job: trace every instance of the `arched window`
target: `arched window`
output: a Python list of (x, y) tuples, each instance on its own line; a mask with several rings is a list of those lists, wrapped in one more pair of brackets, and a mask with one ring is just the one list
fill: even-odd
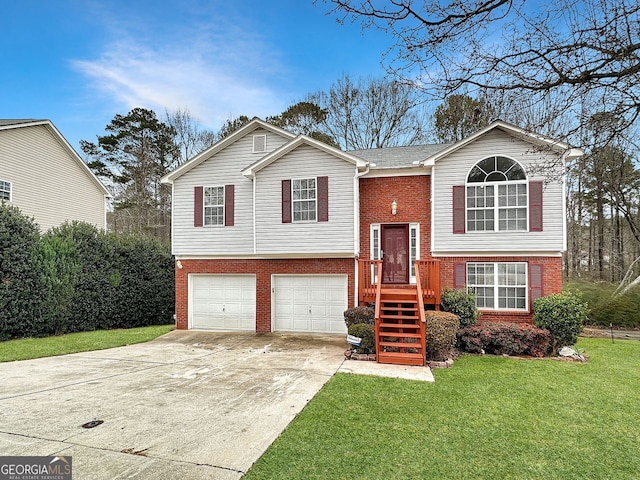
[(527, 179), (524, 170), (520, 164), (510, 158), (499, 156), (493, 156), (484, 159), (477, 163), (468, 174), (466, 185), (466, 215), (467, 231), (527, 231), (527, 217)]

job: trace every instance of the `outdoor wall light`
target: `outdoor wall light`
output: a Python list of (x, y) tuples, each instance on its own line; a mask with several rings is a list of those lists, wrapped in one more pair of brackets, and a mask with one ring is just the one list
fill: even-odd
[(397, 211), (397, 203), (394, 199), (391, 205), (391, 211), (392, 215), (396, 215)]
[(177, 269), (181, 269), (183, 268), (182, 264), (180, 260), (179, 259), (176, 263), (176, 265)]

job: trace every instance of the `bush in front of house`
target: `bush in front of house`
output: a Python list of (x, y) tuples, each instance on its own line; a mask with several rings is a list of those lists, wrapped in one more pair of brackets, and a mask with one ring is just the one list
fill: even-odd
[(351, 308), (344, 311), (344, 317), (346, 326), (349, 327), (356, 324), (365, 324), (374, 325), (375, 322), (374, 317), (375, 311), (373, 306), (359, 306), (357, 307)]
[(527, 324), (520, 324), (496, 322), (468, 326), (458, 331), (458, 344), (461, 349), (470, 353), (484, 353), (500, 355), (530, 355), (538, 358), (546, 355), (549, 350), (551, 338), (549, 331)]
[(453, 313), (459, 317), (460, 327), (476, 324), (479, 314), (476, 304), (476, 299), (474, 294), (464, 289), (455, 289), (447, 288), (442, 292), (441, 299), (441, 307), (442, 311)]
[(356, 348), (357, 353), (376, 353), (375, 336), (374, 326), (366, 323), (357, 323), (348, 327), (348, 334), (362, 339), (360, 346)]
[(460, 326), (459, 317), (453, 313), (438, 311), (427, 311), (425, 315), (426, 349), (426, 359), (434, 361), (444, 361), (453, 357), (454, 350), (456, 343), (456, 334)]
[(564, 292), (559, 294), (554, 294), (536, 299), (534, 303), (534, 323), (537, 327), (545, 329), (550, 332), (552, 339), (552, 347), (555, 349), (564, 346), (570, 346), (575, 344), (579, 335), (582, 331), (588, 317), (589, 311), (588, 305), (582, 299), (579, 293)]
[(23, 215), (18, 208), (0, 202), (0, 341), (6, 339), (32, 335), (36, 325), (41, 317), (42, 309), (41, 295), (43, 290), (41, 266), (38, 255), (40, 236), (38, 227), (34, 220)]
[(0, 203), (0, 341), (12, 338), (31, 337), (101, 329), (128, 328), (172, 323), (174, 310), (174, 266), (169, 247), (150, 237), (135, 235), (119, 235), (106, 233), (89, 224), (81, 222), (66, 223), (42, 235), (33, 220), (26, 217), (16, 208)]

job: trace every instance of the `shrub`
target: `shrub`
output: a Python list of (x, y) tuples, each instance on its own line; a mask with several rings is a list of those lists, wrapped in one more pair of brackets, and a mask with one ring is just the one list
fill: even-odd
[(472, 353), (482, 353), (515, 355), (523, 354), (542, 358), (549, 350), (550, 342), (550, 332), (527, 324), (501, 323), (484, 323), (486, 324), (468, 326), (458, 331), (458, 345), (465, 351)]
[(42, 274), (38, 254), (40, 235), (38, 225), (30, 218), (23, 215), (18, 208), (0, 202), (0, 341), (13, 338), (32, 336), (36, 329), (36, 324), (41, 317)]
[(348, 309), (344, 312), (345, 324), (349, 327), (356, 324), (365, 324), (374, 325), (374, 317), (375, 311), (373, 306), (359, 306), (357, 307)]
[(587, 305), (582, 299), (579, 293), (564, 292), (560, 294), (554, 294), (544, 297), (538, 298), (534, 303), (534, 323), (537, 327), (545, 329), (549, 331), (552, 337), (553, 345), (553, 349), (568, 345), (574, 345), (586, 322), (589, 310)]
[(348, 327), (348, 334), (362, 339), (360, 346), (356, 349), (358, 353), (376, 353), (374, 326), (364, 323), (357, 323)]
[(462, 328), (476, 323), (479, 315), (476, 305), (476, 299), (474, 294), (469, 292), (465, 289), (455, 289), (447, 288), (442, 292), (441, 299), (441, 307), (443, 311), (453, 313), (459, 317), (460, 325)]
[(456, 345), (456, 333), (460, 327), (459, 317), (452, 313), (433, 311), (427, 311), (425, 328), (426, 330), (426, 360), (443, 361), (452, 358), (455, 345)]
[(624, 294), (613, 298), (612, 295), (618, 284), (606, 282), (571, 281), (566, 287), (566, 291), (581, 293), (582, 298), (587, 304), (590, 310), (588, 320), (589, 325), (607, 327), (611, 326), (625, 328), (640, 328), (640, 310), (638, 306), (640, 302), (640, 287), (633, 288)]

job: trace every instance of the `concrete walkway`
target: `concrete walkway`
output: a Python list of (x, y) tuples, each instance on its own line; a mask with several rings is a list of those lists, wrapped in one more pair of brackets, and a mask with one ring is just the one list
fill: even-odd
[[(335, 372), (374, 374), (428, 380), (426, 367), (391, 367), (370, 362), (344, 361), (345, 340), (343, 336), (213, 333), (174, 331), (151, 342), (106, 350), (17, 362), (0, 364), (0, 451), (2, 455), (72, 455), (74, 479), (238, 479), (243, 475)], [(103, 422), (93, 428), (81, 427), (91, 421)], [(410, 368), (411, 375), (399, 372)]]

